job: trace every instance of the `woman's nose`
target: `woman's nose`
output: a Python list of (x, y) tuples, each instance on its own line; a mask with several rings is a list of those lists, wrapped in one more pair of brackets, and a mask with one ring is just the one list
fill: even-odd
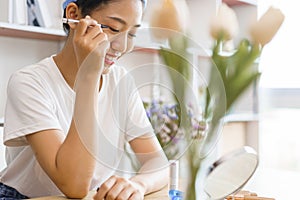
[(127, 47), (127, 34), (125, 33), (121, 33), (115, 36), (111, 39), (111, 48), (118, 52), (123, 53), (126, 51)]

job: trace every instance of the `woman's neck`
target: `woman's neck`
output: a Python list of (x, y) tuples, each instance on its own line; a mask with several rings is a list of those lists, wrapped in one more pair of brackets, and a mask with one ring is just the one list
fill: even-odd
[[(68, 38), (62, 50), (57, 55), (53, 57), (54, 61), (56, 64), (59, 70), (64, 78), (66, 82), (70, 87), (70, 88), (74, 88), (74, 86), (78, 69), (79, 69), (75, 55), (74, 50), (72, 43), (71, 37), (68, 37)], [(99, 90), (100, 92), (101, 88), (103, 79), (102, 76), (100, 80)]]
[(71, 39), (70, 40), (69, 36), (62, 50), (53, 58), (57, 66), (65, 80), (72, 89), (74, 86), (75, 81), (77, 72), (78, 70), (78, 66), (75, 55), (74, 50)]

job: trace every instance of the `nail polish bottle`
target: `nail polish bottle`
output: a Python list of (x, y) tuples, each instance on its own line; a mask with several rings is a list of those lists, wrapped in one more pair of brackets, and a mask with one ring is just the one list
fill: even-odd
[(183, 192), (179, 191), (178, 187), (179, 177), (179, 161), (177, 160), (170, 160), (170, 173), (169, 190), (169, 196), (171, 200), (183, 200)]

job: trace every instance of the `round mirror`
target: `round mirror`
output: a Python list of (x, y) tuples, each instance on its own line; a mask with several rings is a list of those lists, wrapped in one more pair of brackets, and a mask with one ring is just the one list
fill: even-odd
[(210, 199), (223, 199), (229, 195), (234, 193), (240, 190), (248, 181), (254, 173), (258, 165), (258, 157), (256, 151), (250, 147), (244, 147), (234, 151), (227, 154), (212, 164), (212, 166), (210, 167), (204, 183), (204, 190)]

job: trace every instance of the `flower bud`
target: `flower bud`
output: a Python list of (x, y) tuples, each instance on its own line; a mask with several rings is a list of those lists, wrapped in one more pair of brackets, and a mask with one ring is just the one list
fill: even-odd
[(272, 39), (280, 27), (282, 23), (284, 20), (284, 16), (282, 12), (280, 10), (273, 7), (270, 7), (264, 15), (255, 23), (253, 25), (250, 30), (250, 32), (253, 42), (257, 44), (261, 44), (263, 46), (272, 40)]
[(167, 39), (171, 37), (173, 31), (180, 32), (184, 29), (183, 28), (181, 22), (179, 13), (174, 4), (173, 0), (164, 0), (162, 6), (160, 6), (153, 10), (152, 14), (152, 18), (150, 20), (150, 27), (161, 28), (152, 30), (152, 34), (155, 38), (160, 39)]
[(215, 39), (219, 39), (219, 37), (222, 37), (222, 39), (227, 40), (231, 40), (238, 32), (238, 21), (235, 13), (233, 9), (229, 8), (225, 3), (222, 3), (219, 8), (216, 16), (212, 19), (211, 24), (210, 30), (211, 36)]

